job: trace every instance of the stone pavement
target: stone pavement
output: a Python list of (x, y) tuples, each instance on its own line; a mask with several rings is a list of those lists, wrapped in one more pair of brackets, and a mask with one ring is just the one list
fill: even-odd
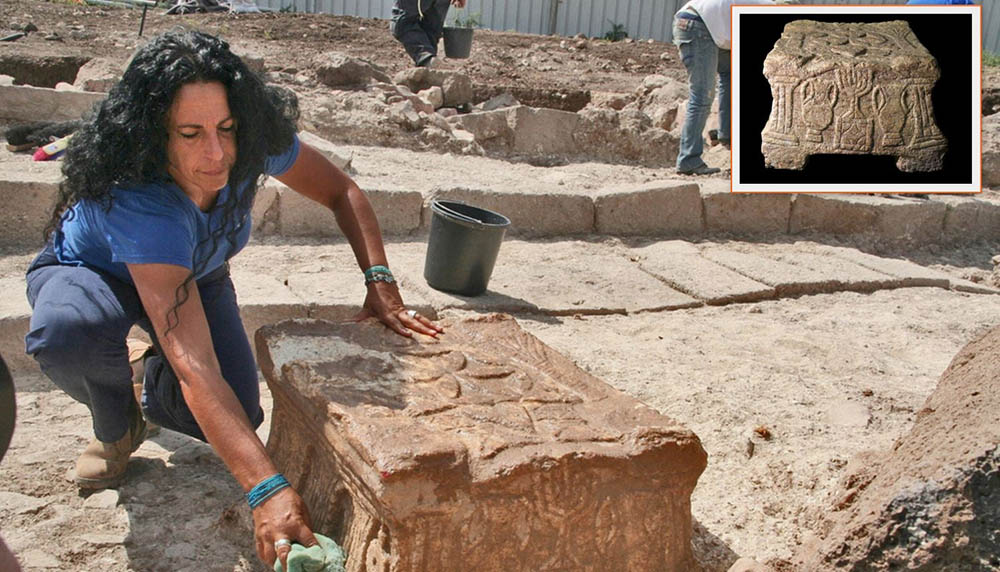
[[(635, 246), (610, 238), (596, 241), (564, 239), (530, 241), (510, 238), (503, 243), (487, 294), (476, 297), (463, 297), (430, 289), (423, 278), (426, 239), (388, 240), (387, 253), (407, 305), (432, 316), (449, 309), (559, 316), (655, 312), (844, 291), (865, 292), (906, 287), (935, 287), (991, 296), (1000, 291), (897, 258), (874, 256), (853, 248), (831, 246), (815, 242), (760, 243), (733, 241), (652, 240)], [(347, 320), (357, 312), (366, 292), (349, 246), (340, 239), (328, 244), (315, 240), (293, 242), (272, 239), (254, 242), (233, 259), (231, 266), (248, 334), (264, 324), (295, 317)], [(0, 351), (15, 374), (37, 372), (34, 362), (23, 354), (23, 339), (31, 312), (23, 296), (24, 278), (9, 274), (0, 282)]]
[[(865, 292), (889, 288), (932, 286), (988, 294), (996, 291), (898, 259), (877, 257), (853, 249), (828, 246), (804, 238), (899, 248), (1000, 241), (1000, 195), (991, 190), (978, 195), (936, 195), (923, 199), (901, 196), (846, 194), (733, 194), (725, 178), (678, 177), (672, 170), (590, 163), (543, 167), (479, 157), (417, 152), (390, 148), (336, 145), (304, 132), (302, 137), (350, 172), (371, 199), (387, 241), (390, 263), (400, 280), (405, 302), (431, 315), (450, 308), (555, 315), (653, 312), (846, 290)], [(248, 330), (288, 317), (345, 319), (354, 314), (365, 293), (349, 247), (341, 240), (333, 215), (271, 179), (261, 188), (254, 206), (255, 240), (232, 263)], [(0, 147), (0, 252), (22, 252), (22, 256), (0, 260), (0, 351), (15, 373), (38, 371), (33, 361), (22, 354), (29, 313), (20, 263), (38, 247), (61, 178), (59, 162), (38, 163)], [(437, 198), (464, 201), (508, 215), (512, 222), (487, 294), (473, 299), (454, 296), (429, 289), (422, 277), (431, 201)], [(645, 242), (630, 247), (618, 237)], [(732, 242), (741, 237), (754, 242)]]

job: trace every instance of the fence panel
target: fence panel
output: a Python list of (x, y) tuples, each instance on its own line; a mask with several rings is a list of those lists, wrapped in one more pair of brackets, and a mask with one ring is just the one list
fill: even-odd
[[(624, 26), (630, 38), (671, 42), (672, 15), (685, 4), (687, 0), (469, 0), (465, 9), (466, 14), (479, 14), (483, 28), (495, 30), (508, 30), (526, 33), (572, 36), (581, 33), (589, 37), (602, 37), (617, 24)], [(258, 6), (277, 11), (316, 12), (384, 19), (391, 18), (392, 0), (256, 0)], [(1000, 1), (975, 0), (976, 4), (982, 5), (983, 47), (987, 52), (1000, 53)], [(905, 0), (808, 0), (809, 4), (860, 4), (864, 5), (905, 4)]]

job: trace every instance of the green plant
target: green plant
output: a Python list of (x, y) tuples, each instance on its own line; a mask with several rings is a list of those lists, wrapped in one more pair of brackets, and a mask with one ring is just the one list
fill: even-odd
[(452, 22), (452, 27), (461, 28), (477, 28), (481, 26), (481, 13), (478, 12), (474, 13), (467, 13), (463, 10), (456, 11), (455, 17)]
[(609, 23), (611, 23), (611, 30), (605, 33), (604, 39), (614, 42), (621, 41), (629, 37), (624, 24), (616, 23), (608, 19)]
[(982, 57), (982, 62), (983, 66), (990, 67), (1000, 67), (1000, 55), (995, 54), (990, 52), (984, 51)]

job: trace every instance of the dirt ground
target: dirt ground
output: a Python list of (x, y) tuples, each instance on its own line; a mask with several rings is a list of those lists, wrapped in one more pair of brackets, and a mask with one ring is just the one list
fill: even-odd
[[(632, 315), (546, 318), (519, 316), (521, 325), (598, 377), (684, 423), (701, 437), (710, 459), (692, 499), (695, 553), (705, 570), (723, 571), (741, 555), (780, 566), (815, 530), (849, 459), (861, 451), (885, 449), (911, 428), (916, 413), (955, 353), (972, 338), (1000, 322), (1000, 298), (924, 287), (866, 293), (840, 293), (756, 303)], [(165, 431), (137, 451), (125, 484), (118, 490), (82, 496), (64, 476), (91, 435), (88, 412), (41, 377), (17, 377), (18, 423), (11, 450), (0, 467), (0, 532), (28, 570), (240, 571), (265, 570), (252, 551), (240, 489), (208, 446)], [(483, 94), (506, 87), (535, 90), (541, 103), (569, 99), (550, 94), (596, 91), (630, 93), (647, 74), (679, 74), (675, 49), (665, 43), (588, 41), (578, 49), (576, 39), (478, 31), (472, 58), (444, 65), (470, 75)], [(307, 69), (312, 55), (325, 50), (343, 51), (373, 61), (391, 73), (409, 66), (403, 50), (389, 35), (385, 21), (303, 14), (165, 16), (150, 12), (144, 36), (181, 23), (221, 34), (243, 51), (263, 58), (268, 69), (294, 75)], [(126, 57), (138, 43), (139, 11), (24, 0), (3, 0), (0, 6), (0, 36), (31, 23), (39, 29), (16, 42), (0, 43), (0, 54)], [(1000, 245), (980, 244), (954, 250), (934, 248), (895, 254), (960, 277), (987, 280)], [(276, 251), (283, 264), (309, 264), (311, 251), (290, 244)], [(21, 273), (30, 253), (6, 253), (0, 277)], [(264, 390), (265, 411), (270, 412), (270, 396)], [(756, 429), (763, 427), (772, 437), (765, 440)]]
[[(865, 293), (839, 293), (757, 303), (619, 316), (554, 317), (520, 316), (522, 326), (599, 378), (684, 423), (699, 435), (710, 459), (692, 498), (695, 554), (705, 571), (725, 571), (739, 557), (751, 557), (779, 568), (816, 530), (817, 523), (832, 505), (847, 462), (858, 452), (887, 449), (912, 426), (917, 412), (953, 356), (965, 343), (1000, 321), (999, 298), (923, 287)], [(64, 476), (91, 435), (88, 411), (41, 377), (17, 377), (18, 423), (11, 448), (0, 469), (0, 532), (29, 570), (230, 571), (266, 570), (253, 554), (241, 491), (209, 446), (167, 431), (144, 443), (133, 457), (126, 482), (118, 490), (82, 495)], [(994, 248), (924, 255), (934, 267), (962, 277), (984, 273), (978, 262)], [(301, 245), (274, 248), (275, 263), (313, 265), (317, 249)], [(271, 399), (263, 385), (265, 411), (270, 414)], [(767, 440), (757, 432), (762, 426), (771, 434)]]
[[(470, 75), (480, 100), (509, 89), (524, 103), (559, 107), (561, 101), (579, 102), (585, 92), (631, 92), (647, 75), (682, 69), (674, 46), (660, 42), (592, 40), (477, 30), (470, 59), (441, 61), (442, 67)], [(150, 10), (143, 31), (144, 38), (177, 25), (199, 28), (226, 38), (238, 52), (263, 58), (268, 70), (293, 75), (308, 69), (313, 56), (324, 51), (340, 51), (378, 65), (391, 75), (412, 65), (400, 44), (389, 34), (387, 20), (295, 13), (163, 15), (161, 10)], [(49, 55), (120, 58), (124, 62), (141, 40), (138, 35), (141, 11), (78, 5), (70, 2), (44, 2), (36, 0), (5, 0), (0, 6), (0, 24), (12, 33), (31, 23), (39, 29), (14, 42), (0, 43), (0, 54)]]

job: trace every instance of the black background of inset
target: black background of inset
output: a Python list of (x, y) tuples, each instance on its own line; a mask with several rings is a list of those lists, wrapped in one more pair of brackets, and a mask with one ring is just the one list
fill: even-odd
[[(972, 180), (971, 164), (972, 138), (977, 135), (979, 125), (970, 125), (972, 109), (972, 79), (971, 14), (815, 14), (783, 14), (740, 14), (740, 41), (733, 54), (740, 69), (739, 101), (741, 114), (737, 152), (740, 158), (739, 183), (744, 184), (776, 183), (835, 184), (894, 184), (919, 183), (970, 184)], [(906, 20), (919, 40), (937, 60), (942, 75), (931, 92), (935, 119), (949, 145), (942, 170), (928, 173), (904, 173), (895, 168), (896, 156), (816, 154), (809, 157), (803, 171), (765, 168), (761, 147), (761, 134), (770, 113), (772, 100), (769, 83), (763, 74), (763, 61), (779, 38), (786, 23), (800, 19), (833, 22), (875, 22)]]

